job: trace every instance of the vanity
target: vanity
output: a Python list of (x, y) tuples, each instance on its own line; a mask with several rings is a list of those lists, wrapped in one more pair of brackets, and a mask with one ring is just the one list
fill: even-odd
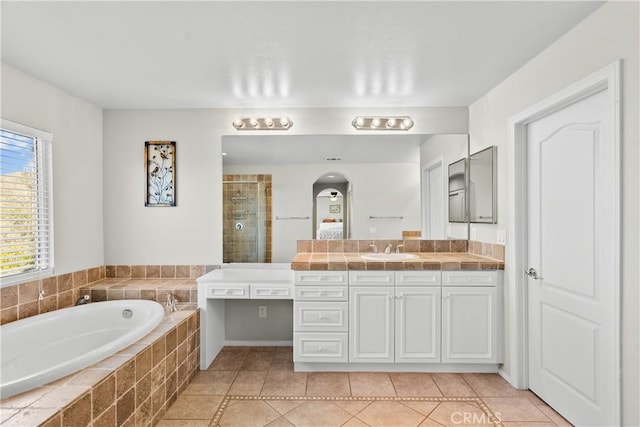
[[(329, 253), (325, 255), (299, 253), (291, 264), (295, 271), (294, 300), (294, 362), (296, 371), (378, 371), (443, 372), (496, 372), (503, 359), (503, 263), (490, 263), (488, 258), (464, 252), (460, 253), (422, 253), (398, 254)], [(330, 270), (331, 265), (347, 268), (343, 270)]]

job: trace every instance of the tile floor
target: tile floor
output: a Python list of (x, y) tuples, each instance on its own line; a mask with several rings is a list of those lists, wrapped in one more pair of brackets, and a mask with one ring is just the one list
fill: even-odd
[(293, 371), (292, 352), (291, 347), (225, 347), (206, 371), (199, 371), (187, 389), (167, 411), (157, 427), (260, 426), (397, 426), (456, 426), (491, 425), (541, 427), (566, 426), (570, 424), (531, 392), (515, 389), (497, 374), (478, 374), (357, 372), (301, 373)]

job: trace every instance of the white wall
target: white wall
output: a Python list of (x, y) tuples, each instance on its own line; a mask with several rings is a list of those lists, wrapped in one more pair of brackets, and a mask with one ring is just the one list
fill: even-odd
[(102, 156), (103, 143), (102, 132), (103, 119), (101, 108), (64, 92), (55, 87), (34, 78), (5, 64), (2, 64), (1, 95), (2, 118), (28, 126), (53, 133), (53, 166), (55, 275), (104, 265), (103, 224), (103, 179)]
[[(351, 234), (353, 239), (402, 239), (402, 230), (420, 230), (420, 179), (419, 162), (411, 163), (368, 164), (344, 164), (327, 166), (323, 164), (289, 165), (236, 165), (225, 167), (225, 174), (272, 174), (272, 209), (273, 227), (272, 258), (273, 262), (289, 262), (296, 253), (296, 240), (312, 239), (313, 197), (313, 185), (316, 180), (330, 172), (336, 172), (343, 175), (349, 180), (353, 192)], [(369, 219), (370, 215), (377, 216), (403, 216), (403, 220)], [(278, 216), (282, 217), (301, 216), (308, 216), (309, 220), (277, 220)]]
[[(560, 90), (619, 59), (623, 59), (622, 70), (622, 274), (622, 389), (623, 421), (625, 425), (640, 425), (640, 354), (639, 350), (640, 328), (639, 309), (640, 297), (638, 289), (639, 275), (639, 195), (640, 182), (638, 173), (639, 155), (638, 145), (639, 137), (638, 123), (639, 77), (638, 57), (639, 53), (639, 6), (637, 2), (613, 2), (607, 3), (496, 87), (475, 102), (470, 107), (471, 153), (493, 144), (498, 146), (498, 226), (476, 225), (477, 237), (482, 240), (496, 241), (496, 230), (508, 228), (507, 196), (510, 183), (506, 181), (508, 165), (508, 121), (510, 117)], [(505, 283), (506, 301), (511, 284)], [(509, 373), (508, 353), (505, 369)], [(507, 317), (507, 333), (509, 328)]]
[[(231, 125), (234, 117), (251, 115), (290, 116), (295, 125), (288, 131), (287, 135), (348, 135), (357, 133), (350, 124), (355, 115), (408, 114), (414, 119), (415, 124), (411, 131), (419, 134), (442, 133), (466, 133), (468, 129), (467, 107), (431, 108), (395, 108), (386, 109), (355, 109), (323, 108), (264, 110), (209, 109), (205, 110), (105, 110), (104, 115), (104, 200), (105, 264), (218, 264), (222, 262), (222, 177), (221, 142), (222, 136), (239, 134)], [(172, 208), (144, 207), (144, 168), (143, 153), (145, 140), (172, 140), (177, 142), (177, 206)], [(400, 213), (408, 208), (374, 187), (385, 189), (392, 184), (403, 201), (409, 193), (416, 194), (404, 184), (406, 173), (399, 171), (395, 174), (387, 176), (377, 173), (368, 191), (363, 183), (361, 191), (355, 183), (364, 181), (358, 175), (354, 176), (354, 201), (362, 194), (364, 200), (381, 200)], [(273, 214), (285, 216), (311, 215), (311, 185), (327, 168), (317, 172), (309, 185), (303, 185), (298, 178), (273, 181), (273, 199), (282, 199), (278, 192), (303, 194), (302, 187), (309, 190), (309, 197), (301, 201), (293, 199), (290, 206), (282, 206), (282, 211), (274, 209)], [(307, 234), (301, 237), (298, 228), (306, 224), (290, 225), (285, 230), (274, 220), (274, 248), (281, 237), (286, 239), (284, 256), (272, 260), (288, 262), (295, 251), (295, 238), (309, 238)], [(391, 209), (376, 213), (367, 208), (358, 208), (354, 202), (354, 223), (369, 228), (357, 218), (370, 215), (392, 215)], [(379, 225), (376, 237), (384, 235), (384, 225)], [(353, 236), (361, 232), (354, 228)], [(252, 135), (262, 134), (256, 131)]]

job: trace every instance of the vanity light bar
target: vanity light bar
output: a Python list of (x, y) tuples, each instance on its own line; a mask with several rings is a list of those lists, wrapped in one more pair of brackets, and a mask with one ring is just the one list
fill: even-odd
[(353, 127), (357, 130), (409, 130), (414, 124), (413, 120), (408, 116), (373, 117), (361, 116), (357, 116), (352, 122)]
[(287, 117), (280, 118), (278, 117), (246, 117), (244, 118), (238, 118), (233, 121), (233, 126), (238, 130), (288, 130), (293, 124), (292, 120)]

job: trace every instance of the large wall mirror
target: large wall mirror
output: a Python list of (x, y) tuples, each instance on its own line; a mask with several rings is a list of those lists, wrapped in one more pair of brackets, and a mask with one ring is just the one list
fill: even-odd
[(469, 218), (471, 223), (497, 223), (497, 199), (496, 195), (497, 189), (496, 169), (497, 161), (497, 147), (492, 146), (478, 152), (474, 153), (469, 156)]
[[(240, 178), (250, 176), (271, 176), (269, 241), (263, 246), (269, 249), (271, 262), (289, 262), (296, 253), (297, 240), (321, 238), (368, 239), (376, 240), (403, 239), (403, 234), (429, 239), (468, 238), (468, 223), (449, 221), (449, 212), (447, 168), (450, 163), (468, 157), (468, 134), (436, 135), (369, 135), (238, 135), (224, 136), (222, 140), (223, 162), (223, 175)], [(246, 233), (245, 229), (229, 231), (233, 233)], [(222, 209), (235, 215), (234, 210)], [(233, 240), (225, 238), (224, 245)], [(258, 259), (270, 258), (258, 255)], [(225, 262), (235, 261), (225, 258)]]

